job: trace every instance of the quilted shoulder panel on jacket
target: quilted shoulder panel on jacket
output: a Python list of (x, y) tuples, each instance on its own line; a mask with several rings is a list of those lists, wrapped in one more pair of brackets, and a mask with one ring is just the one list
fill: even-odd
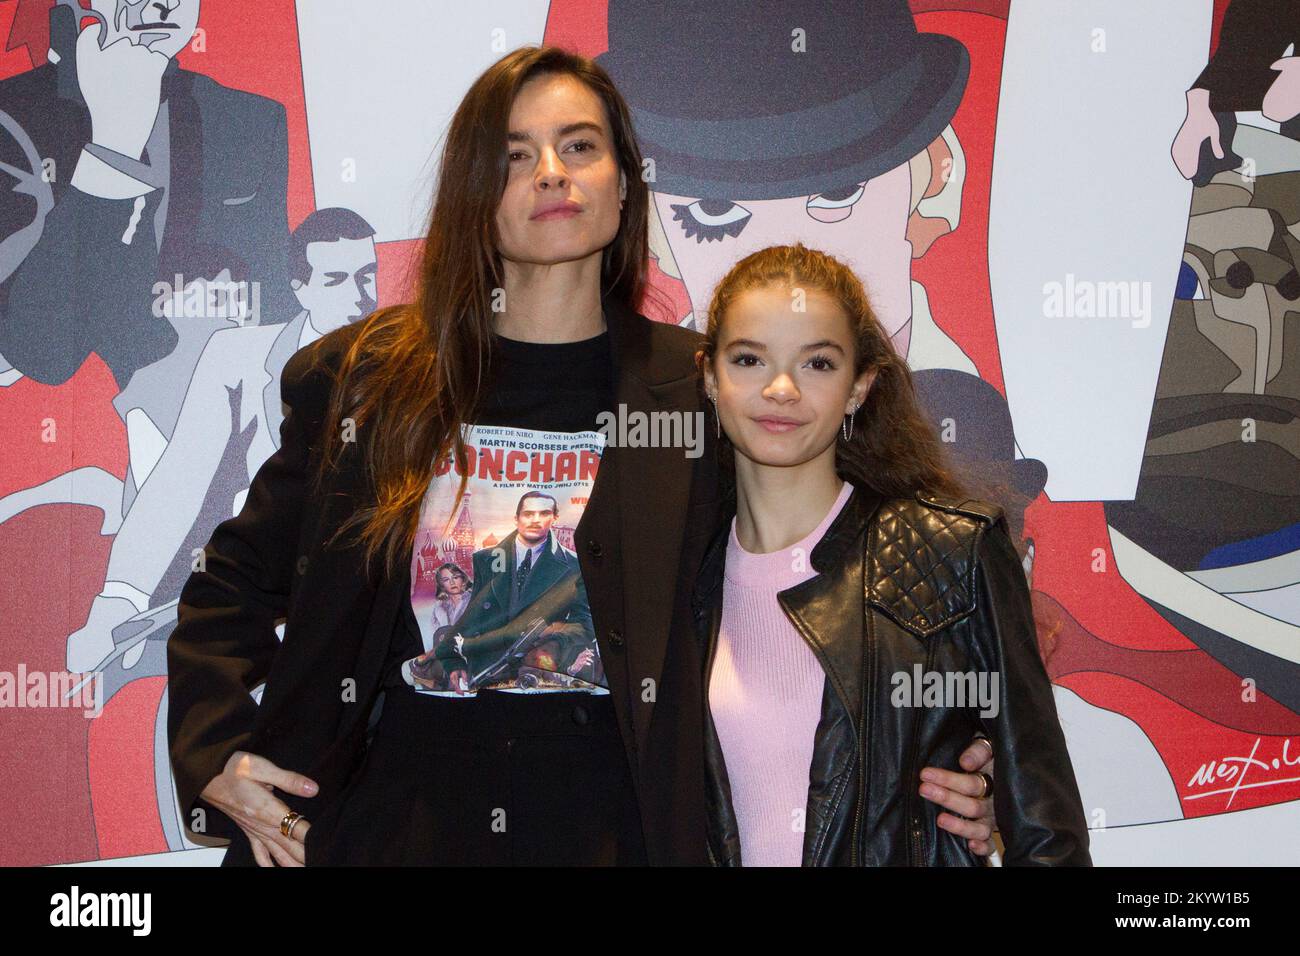
[(977, 598), (975, 586), (976, 553), (981, 533), (1003, 515), (1000, 506), (975, 499), (956, 499), (917, 495), (913, 498), (892, 498), (882, 504), (873, 521), (867, 567), (871, 587), (869, 600), (899, 624), (922, 638), (973, 612)]

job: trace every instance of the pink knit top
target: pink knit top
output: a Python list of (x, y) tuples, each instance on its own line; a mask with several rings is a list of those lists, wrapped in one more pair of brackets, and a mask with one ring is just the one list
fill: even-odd
[(757, 554), (744, 550), (737, 539), (733, 519), (727, 548), (722, 617), (708, 689), (710, 709), (724, 757), (739, 831), (742, 861), (745, 866), (801, 866), (804, 821), (815, 732), (820, 716), (825, 674), (815, 654), (786, 617), (775, 594), (816, 576), (809, 555), (852, 494), (852, 486), (846, 482), (827, 515), (804, 539), (780, 551)]

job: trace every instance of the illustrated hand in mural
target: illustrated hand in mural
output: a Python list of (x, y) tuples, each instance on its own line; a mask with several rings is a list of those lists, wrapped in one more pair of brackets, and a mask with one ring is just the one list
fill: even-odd
[(983, 787), (983, 779), (974, 775), (981, 772), (993, 776), (994, 761), (991, 747), (986, 738), (977, 738), (960, 754), (959, 763), (964, 772), (954, 772), (935, 767), (925, 767), (921, 774), (920, 795), (950, 812), (937, 815), (936, 822), (941, 828), (966, 839), (969, 849), (977, 855), (986, 856), (993, 851), (992, 832), (997, 829), (994, 814), (992, 792), (980, 799), (976, 796)]
[(1192, 179), (1198, 170), (1201, 145), (1208, 137), (1215, 157), (1221, 159), (1225, 156), (1221, 143), (1219, 124), (1211, 112), (1209, 101), (1210, 94), (1208, 90), (1198, 88), (1186, 91), (1186, 116), (1172, 144), (1172, 155), (1179, 172), (1187, 179)]
[(1274, 80), (1263, 98), (1261, 110), (1264, 116), (1271, 120), (1281, 123), (1292, 119), (1300, 113), (1300, 56), (1291, 56), (1281, 58), (1270, 64), (1270, 68), (1279, 72), (1279, 76)]
[(304, 817), (293, 829), (291, 839), (280, 832), (280, 822), (291, 809), (275, 795), (275, 790), (310, 797), (318, 793), (318, 784), (304, 775), (283, 769), (262, 756), (237, 750), (229, 758), (222, 773), (212, 779), (200, 794), (203, 799), (230, 817), (248, 837), (255, 858), (259, 866), (305, 866), (305, 837), (311, 825)]
[(99, 24), (89, 26), (79, 34), (76, 47), (78, 81), (92, 121), (92, 142), (134, 159), (140, 159), (156, 120), (161, 98), (161, 81), (170, 57), (123, 37), (101, 48), (107, 28), (101, 19)]

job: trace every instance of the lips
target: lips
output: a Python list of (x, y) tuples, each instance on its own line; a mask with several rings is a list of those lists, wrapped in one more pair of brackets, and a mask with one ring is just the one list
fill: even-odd
[(543, 207), (530, 218), (534, 221), (544, 221), (552, 219), (567, 218), (582, 212), (582, 207), (577, 203), (570, 201), (557, 203), (553, 203)]
[(753, 419), (759, 426), (770, 432), (779, 433), (787, 432), (802, 426), (805, 422), (774, 416), (765, 416)]

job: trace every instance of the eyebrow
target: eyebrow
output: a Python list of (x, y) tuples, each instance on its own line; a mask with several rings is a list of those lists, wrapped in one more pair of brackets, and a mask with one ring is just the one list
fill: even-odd
[[(580, 121), (562, 126), (555, 129), (555, 135), (561, 138), (577, 131), (586, 130), (602, 136), (604, 132), (599, 124), (589, 121)], [(509, 143), (522, 142), (535, 143), (534, 137), (526, 131), (511, 131), (506, 135)]]
[[(822, 340), (801, 346), (800, 352), (805, 352), (825, 348), (832, 348), (843, 354), (845, 350), (837, 343), (830, 340)], [(757, 351), (766, 351), (766, 346), (758, 341), (749, 339), (738, 339), (727, 343), (726, 348), (730, 348), (739, 346), (753, 349)]]

